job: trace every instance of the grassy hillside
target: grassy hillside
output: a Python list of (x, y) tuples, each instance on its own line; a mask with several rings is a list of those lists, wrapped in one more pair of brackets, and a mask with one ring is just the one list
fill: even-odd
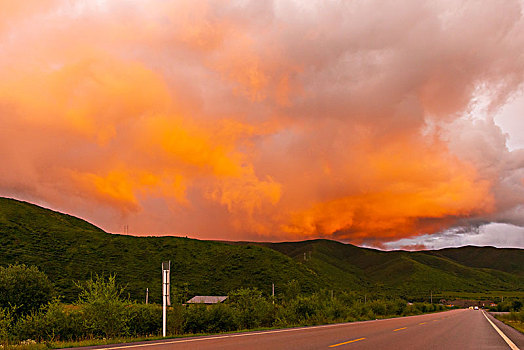
[(172, 285), (179, 289), (188, 288), (190, 295), (198, 294), (219, 295), (240, 287), (257, 287), (269, 295), (272, 283), (276, 284), (277, 294), (289, 280), (298, 280), (305, 293), (323, 288), (410, 296), (425, 295), (430, 291), (457, 291), (464, 292), (524, 290), (524, 250), (468, 247), (435, 251), (413, 252), (385, 252), (327, 240), (279, 243), (220, 242), (196, 240), (178, 237), (138, 237), (110, 234), (80, 219), (16, 200), (0, 198), (0, 265), (19, 263), (37, 266), (46, 273), (66, 300), (74, 300), (77, 292), (72, 281), (82, 281), (96, 274), (116, 273), (119, 282), (126, 285), (132, 299), (143, 299), (146, 287), (150, 289), (150, 300), (160, 301), (161, 273), (161, 261), (172, 260)]
[(223, 243), (175, 237), (137, 237), (109, 234), (82, 220), (15, 200), (0, 198), (0, 265), (19, 263), (37, 266), (46, 273), (66, 300), (73, 300), (76, 296), (73, 280), (82, 281), (96, 274), (116, 273), (118, 281), (127, 285), (131, 298), (142, 298), (147, 287), (153, 300), (161, 301), (161, 261), (171, 260), (173, 286), (181, 288), (187, 283), (191, 294), (221, 295), (240, 287), (256, 287), (269, 293), (273, 282), (281, 286), (292, 279), (297, 279), (306, 290), (318, 289), (320, 285), (315, 273), (287, 256), (267, 248), (253, 245), (233, 246)]
[[(413, 296), (427, 294), (431, 291), (466, 291), (475, 292), (493, 290), (524, 290), (524, 281), (522, 277), (523, 263), (519, 267), (513, 267), (512, 273), (505, 272), (508, 268), (496, 269), (508, 265), (496, 261), (490, 266), (486, 261), (481, 267), (472, 267), (447, 257), (439, 251), (408, 252), (404, 251), (385, 252), (371, 249), (361, 248), (348, 244), (326, 240), (313, 240), (302, 242), (266, 243), (262, 244), (285, 254), (304, 264), (321, 275), (327, 274), (330, 284), (336, 286), (351, 285), (357, 280), (366, 285), (387, 293)], [(469, 250), (473, 249), (479, 252), (496, 250), (498, 259), (505, 259), (505, 252), (517, 261), (524, 257), (524, 249), (506, 249), (465, 247)], [(457, 248), (458, 252), (464, 248)], [(306, 252), (306, 260), (303, 259)]]
[(499, 249), (492, 247), (480, 247), (466, 246), (468, 247), (452, 248), (448, 248), (430, 252), (430, 254), (447, 258), (469, 267), (488, 268), (495, 269), (506, 272), (524, 276), (524, 254), (522, 253), (522, 249), (513, 249), (509, 248), (505, 249)]

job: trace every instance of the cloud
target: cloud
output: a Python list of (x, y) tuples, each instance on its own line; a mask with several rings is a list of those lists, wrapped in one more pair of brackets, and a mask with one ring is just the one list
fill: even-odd
[(408, 250), (413, 250), (440, 249), (448, 247), (457, 247), (469, 245), (476, 246), (490, 246), (512, 248), (522, 248), (524, 241), (524, 228), (507, 224), (493, 223), (475, 227), (466, 227), (458, 228), (440, 233), (429, 235), (424, 235), (409, 239), (403, 239), (386, 243), (383, 247), (389, 250), (399, 249)]
[[(0, 170), (0, 194), (27, 199), (84, 217), (112, 232), (128, 223), (135, 234), (187, 234), (203, 238), (276, 240), (324, 237), (377, 246), (404, 238), (429, 235), (463, 226), (476, 227), (492, 222), (523, 226), (524, 188), (524, 150), (507, 146), (508, 137), (493, 120), (523, 88), (524, 61), (519, 58), (524, 48), (522, 4), (517, 1), (476, 5), (457, 1), (438, 2), (409, 1), (387, 5), (380, 1), (332, 2), (299, 2), (117, 1), (50, 1), (26, 6), (0, 2), (0, 45), (4, 53), (0, 59), (0, 156), (4, 165)], [(505, 126), (519, 114), (504, 115)]]

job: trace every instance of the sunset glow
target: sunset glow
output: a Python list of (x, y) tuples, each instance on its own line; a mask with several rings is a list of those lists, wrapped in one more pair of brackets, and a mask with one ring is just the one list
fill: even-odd
[(84, 218), (110, 232), (120, 233), (127, 224), (134, 235), (180, 235), (208, 239), (241, 240), (292, 240), (322, 237), (383, 248), (384, 243), (452, 230), (457, 227), (474, 228), (494, 222), (524, 228), (524, 144), (518, 144), (524, 130), (516, 130), (524, 118), (522, 107), (524, 76), (524, 9), (521, 1), (473, 3), (412, 1), (386, 4), (381, 1), (325, 2), (267, 1), (22, 1), (0, 0), (0, 195), (29, 201)]

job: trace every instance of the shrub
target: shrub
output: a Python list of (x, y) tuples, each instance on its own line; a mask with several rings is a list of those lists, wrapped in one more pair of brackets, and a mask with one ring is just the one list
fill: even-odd
[(0, 346), (1, 344), (5, 350), (11, 338), (12, 329), (14, 320), (13, 317), (14, 312), (14, 308), (4, 308), (0, 307)]
[(387, 314), (387, 307), (386, 302), (377, 300), (375, 301), (370, 302), (370, 307), (374, 314), (383, 316)]
[(230, 331), (238, 329), (237, 316), (234, 311), (229, 305), (223, 304), (217, 304), (212, 306), (207, 309), (207, 325), (204, 331), (213, 333), (220, 332)]
[(162, 331), (162, 307), (155, 304), (133, 304), (128, 307), (127, 318), (128, 318), (127, 327), (130, 335), (135, 336), (148, 336), (158, 334)]
[(284, 295), (285, 301), (290, 301), (298, 297), (301, 291), (300, 285), (299, 282), (293, 279), (285, 284), (283, 290), (284, 288)]
[(291, 307), (293, 312), (296, 316), (299, 323), (306, 323), (308, 319), (317, 313), (317, 309), (315, 306), (316, 303), (313, 303), (312, 297), (299, 296), (292, 301)]
[(65, 306), (56, 299), (46, 305), (42, 306), (39, 310), (23, 317), (18, 320), (15, 331), (16, 336), (20, 341), (31, 339), (41, 341), (74, 340), (82, 338), (86, 335), (82, 327), (82, 316), (78, 309), (74, 309), (66, 310)]
[(85, 328), (95, 336), (103, 336), (108, 338), (127, 334), (127, 328), (128, 312), (127, 303), (121, 298), (124, 288), (117, 286), (114, 275), (110, 275), (106, 281), (103, 277), (95, 276), (97, 278), (89, 280), (83, 285), (78, 285), (81, 289), (78, 303), (81, 307)]
[(184, 333), (185, 321), (184, 315), (185, 309), (181, 304), (175, 304), (167, 310), (167, 333), (175, 335)]
[(16, 306), (13, 315), (16, 317), (27, 314), (38, 309), (52, 300), (54, 291), (52, 284), (44, 273), (38, 270), (35, 266), (17, 265), (10, 265), (6, 268), (0, 266), (0, 307), (7, 308), (5, 307)]
[(269, 326), (273, 324), (274, 320), (274, 309), (272, 304), (265, 298), (264, 298), (259, 290), (255, 288), (252, 289), (248, 288), (241, 288), (230, 293), (229, 298), (229, 304), (235, 309), (240, 328), (247, 329), (262, 326)]
[(184, 316), (185, 320), (185, 324), (184, 331), (187, 333), (191, 333), (195, 334), (204, 332), (206, 328), (207, 316), (207, 305), (190, 305), (185, 311)]

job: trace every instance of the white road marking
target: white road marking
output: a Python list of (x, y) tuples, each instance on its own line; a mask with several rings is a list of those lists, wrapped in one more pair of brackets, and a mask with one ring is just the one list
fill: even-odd
[[(298, 331), (303, 330), (310, 330), (322, 328), (349, 326), (359, 324), (366, 322), (386, 322), (391, 320), (395, 320), (398, 318), (390, 318), (388, 319), (383, 319), (366, 321), (362, 321), (343, 323), (325, 325), (304, 327), (284, 329), (268, 331), (255, 332), (251, 332), (218, 336), (211, 336), (207, 337), (186, 339), (180, 338), (170, 341), (165, 341), (153, 343), (154, 342), (149, 342), (141, 344), (129, 345), (101, 348), (96, 348), (96, 350), (100, 350), (123, 349), (170, 344), (179, 343), (183, 343), (200, 341), (220, 339), (238, 337), (257, 335), (269, 334)], [(432, 314), (426, 314), (422, 315), (407, 316), (402, 318), (413, 318)]]
[(152, 346), (179, 343), (200, 341), (220, 339), (238, 337), (257, 335), (270, 334), (303, 330), (305, 330), (341, 326), (348, 326), (359, 322), (355, 322), (353, 323), (334, 324), (326, 325), (316, 326), (285, 329), (269, 331), (254, 332), (216, 336), (205, 337), (201, 338), (179, 339), (171, 341), (166, 341), (154, 343), (149, 343), (130, 345), (126, 345), (113, 347), (101, 348), (97, 348), (97, 350), (125, 349), (130, 348)]
[(482, 311), (482, 312), (484, 316), (488, 321), (491, 325), (503, 339), (509, 346), (512, 350), (519, 350), (519, 349), (503, 332), (488, 318), (483, 310)]

